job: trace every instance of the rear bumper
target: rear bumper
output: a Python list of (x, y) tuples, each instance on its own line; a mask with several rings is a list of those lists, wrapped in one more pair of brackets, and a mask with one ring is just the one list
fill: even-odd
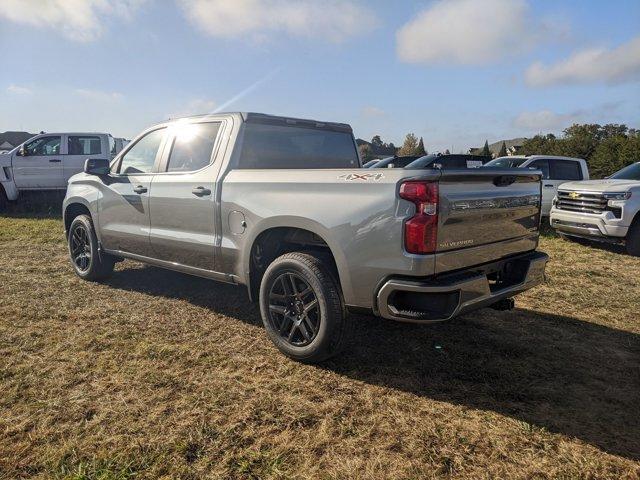
[(430, 323), (448, 320), (464, 313), (484, 307), (524, 291), (544, 282), (544, 273), (546, 264), (549, 258), (547, 254), (534, 251), (439, 277), (423, 281), (394, 278), (387, 280), (380, 289), (377, 295), (378, 312), (383, 318), (407, 322)]

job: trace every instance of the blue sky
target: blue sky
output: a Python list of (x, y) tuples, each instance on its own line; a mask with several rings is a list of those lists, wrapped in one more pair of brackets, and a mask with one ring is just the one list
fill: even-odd
[(368, 139), (375, 134), (398, 145), (409, 131), (423, 137), (428, 150), (461, 151), (485, 141), (559, 131), (574, 122), (625, 123), (640, 128), (640, 1), (450, 0), (439, 1), (265, 0), (0, 0), (0, 130), (61, 130), (106, 131), (130, 138), (147, 126), (172, 116), (217, 110), (254, 111), (351, 123), (357, 136)]

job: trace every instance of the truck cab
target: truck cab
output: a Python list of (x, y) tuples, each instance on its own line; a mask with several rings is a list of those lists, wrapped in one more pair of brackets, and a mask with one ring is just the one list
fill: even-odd
[(43, 133), (33, 137), (0, 158), (0, 195), (5, 200), (13, 201), (17, 200), (21, 191), (44, 190), (65, 190), (69, 179), (74, 175), (82, 171), (86, 159), (97, 159), (101, 158), (110, 159), (118, 153), (118, 145), (110, 135), (105, 133), (93, 133), (67, 132), (65, 133)]
[(577, 158), (547, 155), (533, 155), (529, 156), (513, 156), (499, 157), (485, 164), (483, 167), (518, 168), (524, 168), (542, 171), (542, 202), (541, 215), (547, 217), (550, 215), (553, 200), (557, 194), (558, 188), (561, 184), (571, 181), (576, 181), (589, 180), (589, 173), (587, 164), (585, 160)]

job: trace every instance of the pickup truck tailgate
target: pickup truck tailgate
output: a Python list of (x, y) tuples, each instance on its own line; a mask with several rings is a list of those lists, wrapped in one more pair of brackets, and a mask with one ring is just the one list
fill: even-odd
[(435, 274), (479, 264), (537, 248), (540, 214), (541, 186), (539, 173), (524, 170), (479, 168), (475, 169), (443, 171), (439, 181), (439, 212)]

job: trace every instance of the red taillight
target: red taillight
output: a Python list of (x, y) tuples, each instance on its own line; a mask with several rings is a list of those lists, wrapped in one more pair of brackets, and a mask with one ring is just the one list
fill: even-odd
[(401, 198), (410, 201), (416, 205), (416, 211), (413, 217), (405, 222), (405, 248), (409, 253), (420, 254), (427, 254), (436, 252), (437, 240), (438, 212), (438, 200), (439, 196), (438, 185), (436, 182), (427, 182), (409, 181), (401, 185), (399, 194)]

